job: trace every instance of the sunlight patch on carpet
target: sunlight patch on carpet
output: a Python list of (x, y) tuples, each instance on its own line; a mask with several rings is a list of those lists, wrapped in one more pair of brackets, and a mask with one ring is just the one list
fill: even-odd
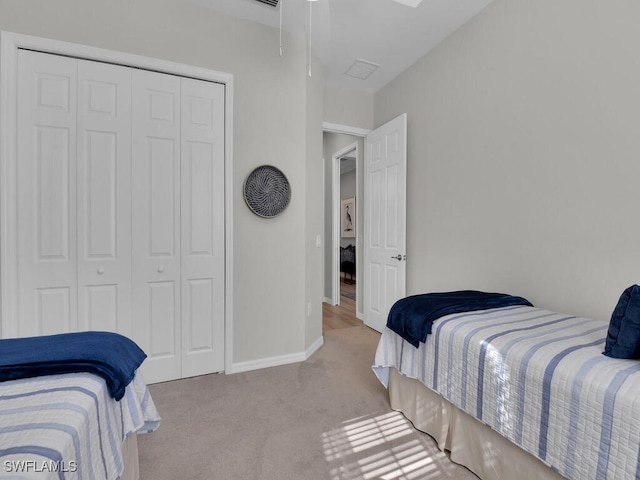
[(391, 412), (382, 414), (362, 417), (344, 422), (340, 427), (322, 434), (322, 439), (324, 454), (330, 466), (331, 480), (372, 479), (396, 480), (405, 479), (423, 479), (434, 480), (441, 477), (443, 466), (445, 470), (449, 461), (445, 454), (439, 451), (430, 437), (416, 431), (411, 423), (399, 412)]

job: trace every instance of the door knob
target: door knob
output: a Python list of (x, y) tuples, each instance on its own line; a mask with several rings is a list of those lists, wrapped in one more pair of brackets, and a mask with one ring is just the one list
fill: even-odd
[(97, 269), (97, 273), (100, 275), (101, 275), (105, 272), (104, 268), (101, 267)]
[(163, 273), (164, 272), (164, 268), (165, 267), (162, 266), (158, 267), (157, 271), (160, 273)]
[(399, 254), (396, 256), (391, 256), (392, 259), (396, 259), (396, 260), (400, 261), (402, 260), (402, 256), (403, 255)]

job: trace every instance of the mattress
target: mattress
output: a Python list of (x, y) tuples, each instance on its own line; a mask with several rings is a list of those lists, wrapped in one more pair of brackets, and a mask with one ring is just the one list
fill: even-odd
[(23, 379), (0, 383), (0, 476), (7, 475), (12, 478), (65, 479), (117, 479), (124, 471), (123, 443), (131, 435), (151, 432), (159, 428), (160, 418), (145, 383), (138, 374), (126, 388), (124, 397), (118, 402), (109, 395), (104, 379), (88, 373), (65, 374)]
[(418, 380), (452, 404), (566, 477), (574, 479), (608, 479), (637, 478), (639, 472), (640, 428), (640, 361), (610, 359), (602, 355), (608, 324), (602, 321), (582, 318), (530, 307), (508, 307), (498, 309), (450, 315), (437, 320), (426, 342), (416, 348), (388, 329), (384, 330), (377, 350), (373, 368), (381, 381), (388, 386), (389, 368), (395, 368), (404, 376)]

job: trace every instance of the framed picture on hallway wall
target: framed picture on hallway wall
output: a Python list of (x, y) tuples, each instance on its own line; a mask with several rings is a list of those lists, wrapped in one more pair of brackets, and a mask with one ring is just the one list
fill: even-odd
[(356, 217), (355, 200), (355, 196), (347, 198), (341, 200), (341, 237), (356, 237)]

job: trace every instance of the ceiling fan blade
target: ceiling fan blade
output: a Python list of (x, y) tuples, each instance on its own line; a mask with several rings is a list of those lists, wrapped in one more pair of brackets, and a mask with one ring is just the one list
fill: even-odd
[[(392, 1), (415, 8), (420, 4), (422, 0), (392, 0)], [(258, 1), (262, 1), (264, 0), (260, 0)]]
[(259, 2), (275, 7), (277, 7), (278, 3), (278, 0), (256, 0)]

